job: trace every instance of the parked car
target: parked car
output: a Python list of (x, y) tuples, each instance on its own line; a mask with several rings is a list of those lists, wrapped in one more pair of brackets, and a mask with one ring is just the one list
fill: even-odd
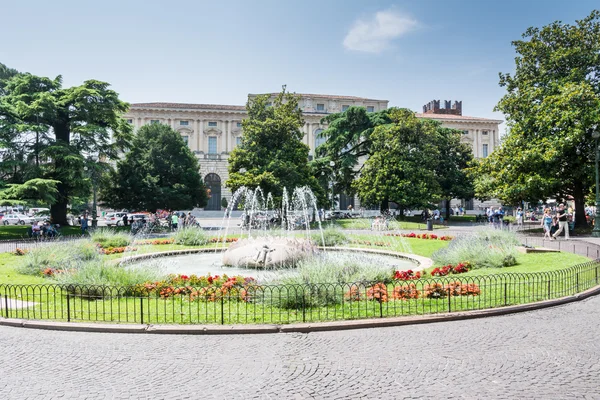
[(42, 222), (46, 221), (50, 219), (50, 215), (49, 212), (42, 211), (31, 216), (31, 219), (32, 217), (33, 221)]
[(34, 219), (28, 216), (20, 214), (6, 214), (2, 220), (3, 225), (19, 225), (32, 224), (34, 221)]
[(330, 212), (332, 211), (326, 211), (325, 213), (324, 220), (337, 219), (352, 218), (351, 212), (347, 211), (345, 211), (337, 210), (337, 211)]
[(33, 216), (37, 214), (42, 213), (44, 212), (49, 214), (50, 210), (51, 209), (47, 208), (33, 207), (35, 208), (31, 208), (28, 210), (28, 214), (29, 216)]
[(127, 214), (127, 216), (129, 223), (131, 223), (133, 217), (133, 222), (137, 221), (144, 220), (148, 221), (149, 217), (149, 215), (148, 214), (138, 213), (135, 213), (131, 214)]
[(124, 212), (114, 212), (112, 213), (107, 213), (104, 218), (107, 226), (123, 226), (123, 216), (124, 216), (128, 214)]

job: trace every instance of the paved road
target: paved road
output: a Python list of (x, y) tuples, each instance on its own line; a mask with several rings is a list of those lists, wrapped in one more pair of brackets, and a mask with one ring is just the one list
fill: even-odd
[(600, 398), (600, 333), (598, 329), (600, 296), (585, 301), (545, 310), (494, 318), (389, 328), (334, 332), (237, 336), (183, 336), (83, 333), (27, 330), (20, 328), (0, 327), (0, 399), (52, 399), (56, 398), (101, 399), (105, 398), (192, 399), (328, 399), (465, 398), (469, 399), (522, 398), (549, 399)]

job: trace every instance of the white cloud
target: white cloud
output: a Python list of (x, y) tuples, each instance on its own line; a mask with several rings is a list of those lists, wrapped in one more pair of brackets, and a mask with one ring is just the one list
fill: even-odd
[(393, 10), (377, 12), (369, 21), (361, 20), (357, 20), (349, 31), (344, 39), (343, 44), (346, 49), (357, 51), (373, 53), (380, 53), (388, 47), (391, 41), (413, 30), (418, 26), (418, 22), (414, 19)]

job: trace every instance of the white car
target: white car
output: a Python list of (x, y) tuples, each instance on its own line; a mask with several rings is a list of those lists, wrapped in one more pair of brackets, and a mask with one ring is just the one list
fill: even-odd
[(34, 219), (28, 216), (20, 214), (6, 214), (2, 219), (3, 226), (4, 225), (19, 225), (32, 224), (34, 221)]
[(114, 212), (112, 213), (107, 213), (104, 218), (107, 226), (123, 226), (123, 216), (127, 215), (127, 213), (123, 212)]

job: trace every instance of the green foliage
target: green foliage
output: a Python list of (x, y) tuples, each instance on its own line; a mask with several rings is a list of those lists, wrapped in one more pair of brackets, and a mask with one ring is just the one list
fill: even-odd
[(33, 249), (28, 252), (22, 257), (18, 270), (20, 273), (30, 275), (40, 275), (45, 269), (50, 268), (56, 270), (66, 271), (79, 268), (86, 262), (99, 259), (100, 255), (95, 245), (88, 240), (83, 240), (78, 242), (66, 243), (60, 243), (42, 246)]
[(341, 230), (333, 228), (327, 228), (322, 231), (323, 235), (322, 237), (320, 233), (313, 234), (311, 238), (318, 246), (323, 246), (330, 247), (342, 245), (347, 244), (349, 241), (346, 235)]
[[(343, 286), (321, 285), (325, 283), (361, 283), (384, 282), (390, 281), (394, 268), (377, 256), (357, 253), (353, 254), (340, 254), (333, 252), (310, 258), (299, 262), (296, 273), (282, 279), (280, 283), (288, 285), (296, 285), (297, 291), (291, 290), (285, 295), (271, 300), (280, 307), (286, 309), (298, 309), (304, 307), (315, 307), (336, 304), (340, 304), (343, 298)], [(301, 285), (314, 285), (301, 289)]]
[(106, 261), (98, 260), (94, 260), (86, 263), (76, 270), (55, 274), (53, 279), (59, 284), (72, 285), (90, 285), (113, 286), (132, 286), (146, 282), (153, 282), (161, 279), (164, 275), (157, 266), (151, 264), (136, 266), (123, 266)]
[[(109, 84), (94, 80), (85, 81), (82, 85), (63, 89), (61, 76), (51, 79), (27, 74), (13, 74), (7, 79), (2, 81), (3, 94), (0, 98), (0, 139), (9, 156), (3, 158), (0, 169), (7, 171), (14, 167), (12, 175), (5, 175), (10, 183), (21, 183), (33, 178), (58, 180), (56, 198), (51, 207), (52, 218), (55, 222), (65, 225), (67, 221), (67, 206), (73, 196), (89, 195), (91, 183), (90, 175), (83, 168), (86, 164), (86, 155), (95, 154), (101, 161), (117, 158), (119, 152), (128, 146), (132, 128), (120, 117), (128, 110), (128, 105), (119, 100), (117, 93), (109, 89)], [(35, 141), (27, 140), (33, 132), (35, 133)]]
[(55, 202), (58, 195), (57, 185), (61, 182), (54, 180), (36, 178), (27, 181), (22, 184), (9, 184), (8, 187), (0, 192), (0, 200), (6, 204), (28, 203), (41, 202), (45, 204), (50, 204)]
[(224, 196), (221, 200), (221, 205), (225, 210), (228, 206), (228, 202), (226, 198)]
[(150, 124), (139, 129), (130, 149), (125, 158), (117, 163), (117, 170), (111, 172), (103, 182), (102, 193), (104, 203), (115, 209), (126, 208), (126, 209), (154, 211), (158, 209), (189, 209), (206, 205), (207, 197), (200, 173), (200, 168), (197, 159), (182, 139), (180, 134), (168, 126), (161, 124)]
[(470, 263), (473, 269), (484, 268), (498, 268), (511, 266), (516, 264), (516, 258), (518, 254), (516, 248), (520, 243), (515, 234), (512, 232), (500, 230), (482, 230), (471, 235), (459, 237), (450, 242), (449, 246), (434, 253), (432, 258), (438, 265), (446, 265), (450, 264), (455, 265), (462, 262), (466, 262)]
[(496, 197), (508, 204), (516, 204), (522, 201), (536, 201), (540, 199), (573, 196), (576, 204), (576, 224), (585, 225), (584, 198), (593, 182), (593, 163), (595, 155), (595, 145), (591, 136), (595, 126), (600, 122), (600, 12), (595, 10), (588, 16), (572, 25), (558, 21), (541, 28), (529, 28), (523, 35), (523, 39), (512, 42), (517, 52), (515, 74), (500, 74), (500, 85), (508, 91), (496, 107), (506, 115), (509, 131), (500, 148), (476, 165), (472, 171), (476, 181), (476, 193), (479, 198)]
[(107, 228), (101, 228), (95, 230), (91, 232), (90, 237), (92, 242), (100, 244), (102, 248), (115, 247), (125, 247), (131, 244), (132, 238), (127, 232), (119, 231)]
[(267, 105), (271, 100), (270, 95), (260, 95), (249, 100), (246, 106), (249, 117), (242, 122), (243, 132), (243, 139), (241, 145), (235, 148), (229, 156), (229, 178), (225, 184), (233, 192), (243, 186), (253, 189), (259, 187), (266, 193), (272, 193), (275, 204), (280, 204), (284, 187), (289, 189), (306, 186), (310, 187), (318, 198), (324, 199), (324, 189), (320, 186), (308, 161), (309, 147), (302, 142), (303, 136), (301, 128), (304, 124), (301, 111), (298, 106), (298, 97), (283, 90), (272, 102), (272, 106)]
[(193, 226), (187, 226), (178, 230), (174, 235), (175, 244), (189, 246), (200, 246), (205, 244), (209, 241), (205, 233), (202, 228)]

